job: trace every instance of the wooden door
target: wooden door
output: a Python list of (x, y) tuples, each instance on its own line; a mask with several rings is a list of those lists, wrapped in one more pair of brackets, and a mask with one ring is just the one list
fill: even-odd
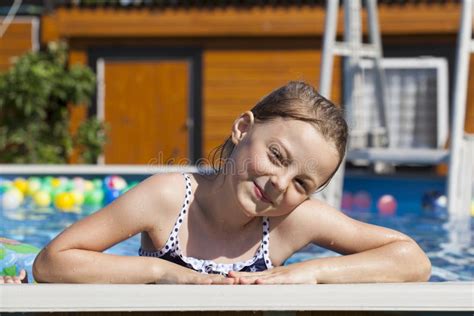
[(103, 91), (104, 107), (103, 116), (109, 127), (107, 144), (104, 153), (105, 164), (184, 164), (189, 162), (188, 129), (189, 116), (188, 111), (189, 89), (189, 60), (180, 60), (110, 61), (104, 60), (104, 86)]

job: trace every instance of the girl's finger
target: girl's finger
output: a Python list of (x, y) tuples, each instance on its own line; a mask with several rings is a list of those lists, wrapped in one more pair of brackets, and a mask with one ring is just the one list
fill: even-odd
[(14, 283), (12, 277), (8, 276), (6, 276), (5, 279), (5, 283), (10, 284)]
[(255, 284), (255, 281), (260, 278), (256, 277), (240, 277), (239, 280), (239, 284), (246, 285)]
[(26, 270), (24, 269), (22, 269), (19, 274), (18, 277), (21, 281), (22, 280), (26, 277)]

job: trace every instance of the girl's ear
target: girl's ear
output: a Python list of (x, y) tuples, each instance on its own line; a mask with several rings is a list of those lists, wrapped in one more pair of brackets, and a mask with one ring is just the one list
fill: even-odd
[(243, 113), (234, 121), (232, 128), (232, 141), (235, 145), (239, 143), (245, 136), (249, 130), (250, 130), (254, 123), (254, 116), (252, 112), (251, 111), (247, 111)]

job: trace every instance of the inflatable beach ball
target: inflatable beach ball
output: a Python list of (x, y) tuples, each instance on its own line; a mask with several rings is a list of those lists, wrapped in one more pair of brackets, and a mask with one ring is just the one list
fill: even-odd
[(125, 179), (119, 176), (113, 175), (115, 176), (109, 176), (104, 179), (104, 183), (105, 187), (111, 190), (116, 190), (120, 191), (126, 188), (127, 186)]

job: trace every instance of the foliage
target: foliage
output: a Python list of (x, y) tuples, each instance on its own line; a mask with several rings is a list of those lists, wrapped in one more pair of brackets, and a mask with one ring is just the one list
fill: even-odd
[(95, 88), (95, 75), (88, 67), (77, 65), (67, 68), (67, 46), (63, 43), (50, 43), (45, 51), (27, 53), (18, 59), (9, 71), (0, 75), (0, 163), (67, 163), (73, 148), (77, 147), (79, 151), (79, 159), (83, 162), (94, 163), (100, 154), (105, 143), (104, 128), (103, 124), (95, 120), (90, 119), (83, 122), (75, 136), (71, 134), (69, 126), (70, 117), (68, 105), (89, 104)]

